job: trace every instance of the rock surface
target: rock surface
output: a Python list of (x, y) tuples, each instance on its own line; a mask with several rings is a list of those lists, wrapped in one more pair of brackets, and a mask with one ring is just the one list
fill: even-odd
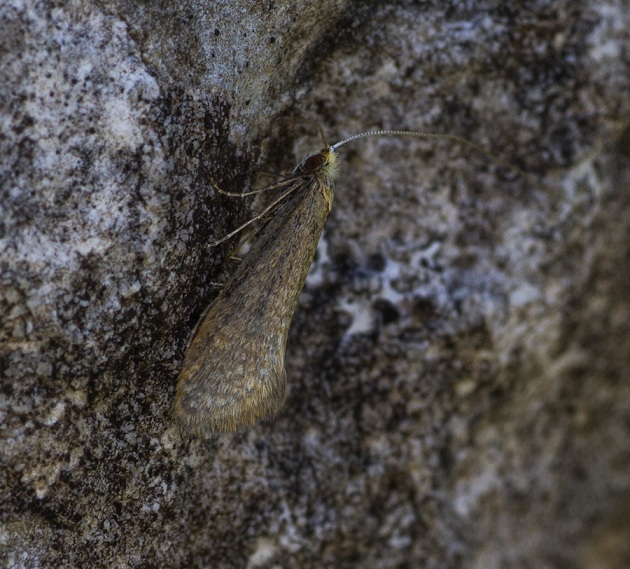
[[(0, 372), (0, 564), (4, 567), (449, 567), (564, 567), (618, 569), (630, 566), (630, 193), (629, 7), (621, 0), (513, 4), (489, 2), (215, 2), (15, 2), (0, 5)], [(463, 135), (533, 176), (519, 175), (460, 145), (395, 138), (358, 141), (340, 149), (342, 164), (332, 212), (294, 321), (286, 358), (290, 395), (276, 420), (210, 440), (191, 439), (174, 428), (170, 414), (176, 379), (194, 322), (213, 295), (229, 247), (205, 247), (250, 216), (244, 202), (216, 194), (211, 181), (233, 191), (269, 182), (263, 172), (289, 171), (304, 152), (320, 147), (315, 128), (303, 120), (317, 120), (331, 139), (373, 128), (419, 129)]]

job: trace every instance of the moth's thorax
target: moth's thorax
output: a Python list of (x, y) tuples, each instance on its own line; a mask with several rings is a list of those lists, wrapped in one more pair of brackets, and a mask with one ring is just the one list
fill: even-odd
[(303, 159), (296, 167), (293, 172), (295, 174), (311, 174), (325, 177), (328, 183), (332, 183), (337, 173), (338, 165), (336, 152), (331, 147), (326, 147), (318, 152), (310, 155)]

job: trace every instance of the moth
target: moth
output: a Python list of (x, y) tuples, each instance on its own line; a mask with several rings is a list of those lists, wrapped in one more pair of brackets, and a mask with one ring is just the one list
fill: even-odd
[(330, 146), (319, 128), (325, 146), (321, 150), (308, 156), (297, 165), (290, 176), (272, 187), (279, 190), (279, 196), (261, 214), (214, 243), (220, 244), (260, 218), (264, 219), (254, 244), (201, 320), (186, 354), (178, 380), (173, 414), (182, 427), (195, 435), (231, 431), (275, 415), (285, 402), (287, 381), (284, 359), (289, 328), (333, 200), (333, 185), (338, 166), (336, 149), (354, 139), (372, 136), (407, 136), (445, 139), (472, 146), (487, 155), (477, 144), (457, 136), (409, 131), (371, 131), (357, 134)]

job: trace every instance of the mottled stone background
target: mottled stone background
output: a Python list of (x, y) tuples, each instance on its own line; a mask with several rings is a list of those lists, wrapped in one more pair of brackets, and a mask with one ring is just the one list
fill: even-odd
[[(68, 1), (7, 0), (0, 4), (0, 565), (13, 568), (203, 567), (208, 568), (543, 568), (622, 569), (630, 566), (630, 12), (627, 0), (370, 2), (364, 1)], [(286, 360), (291, 392), (277, 420), (213, 440), (189, 440), (171, 424), (170, 411), (178, 369), (195, 320), (215, 294), (230, 247), (205, 247), (252, 215), (244, 202), (216, 194), (210, 179), (233, 191), (265, 184), (320, 144), (312, 120), (320, 122), (331, 140), (371, 128), (408, 128), (457, 134), (472, 139), (534, 177), (520, 176), (461, 146), (404, 139), (364, 140), (343, 148), (336, 200), (293, 325)]]

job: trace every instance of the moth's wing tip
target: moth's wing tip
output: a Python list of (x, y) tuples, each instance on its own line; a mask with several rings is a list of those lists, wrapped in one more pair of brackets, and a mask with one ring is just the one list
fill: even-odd
[(233, 432), (242, 427), (250, 426), (259, 421), (272, 418), (278, 413), (286, 398), (287, 376), (283, 366), (279, 372), (272, 374), (272, 378), (259, 389), (254, 390), (253, 394), (242, 390), (223, 394), (219, 397), (208, 396), (203, 398), (203, 404), (199, 405), (199, 399), (192, 398), (178, 388), (174, 402), (172, 414), (175, 421), (182, 430), (191, 434), (205, 437), (225, 433)]

